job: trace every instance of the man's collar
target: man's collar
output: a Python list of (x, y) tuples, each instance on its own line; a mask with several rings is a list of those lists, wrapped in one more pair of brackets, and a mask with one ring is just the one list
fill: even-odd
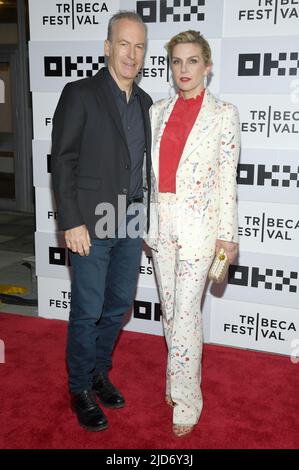
[[(104, 69), (104, 74), (110, 85), (115, 96), (122, 95), (123, 97), (124, 90), (121, 90), (117, 83), (112, 76), (107, 66)], [(133, 80), (132, 86), (132, 90), (131, 95), (135, 96), (139, 94), (139, 90), (138, 87), (134, 81)]]

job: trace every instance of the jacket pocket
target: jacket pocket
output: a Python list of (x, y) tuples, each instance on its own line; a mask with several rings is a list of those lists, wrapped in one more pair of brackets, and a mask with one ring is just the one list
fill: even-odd
[(77, 187), (80, 189), (91, 190), (95, 191), (99, 189), (101, 185), (101, 178), (92, 177), (86, 176), (78, 176), (77, 179)]

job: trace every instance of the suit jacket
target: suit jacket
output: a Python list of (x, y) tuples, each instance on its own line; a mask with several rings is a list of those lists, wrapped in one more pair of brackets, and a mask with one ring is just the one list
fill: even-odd
[[(202, 256), (210, 256), (214, 253), (216, 239), (238, 242), (238, 228), (236, 194), (237, 190), (236, 181), (236, 172), (240, 147), (240, 137), (239, 118), (237, 108), (233, 105), (215, 98), (207, 88), (200, 112), (188, 137), (179, 164), (176, 175), (177, 224), (178, 242), (181, 259), (193, 259)], [(167, 121), (178, 97), (177, 95), (173, 98), (158, 101), (150, 108), (150, 113), (152, 128), (152, 164), (151, 218), (150, 229), (145, 241), (154, 249), (157, 249), (159, 232), (159, 213), (158, 209), (159, 195), (158, 191), (159, 171), (159, 154), (161, 138)]]
[[(95, 237), (95, 226), (99, 218), (95, 213), (96, 206), (100, 203), (105, 202), (113, 204), (117, 216), (118, 194), (128, 196), (130, 180), (130, 157), (127, 143), (118, 109), (114, 101), (111, 90), (102, 69), (95, 76), (69, 83), (64, 87), (53, 118), (52, 145), (52, 168), (53, 186), (58, 212), (58, 225), (60, 230), (65, 230), (85, 224), (89, 231), (91, 237)], [(150, 158), (151, 136), (149, 116), (148, 111), (152, 103), (150, 96), (137, 86), (144, 119), (146, 147), (145, 172), (145, 188), (150, 194)]]

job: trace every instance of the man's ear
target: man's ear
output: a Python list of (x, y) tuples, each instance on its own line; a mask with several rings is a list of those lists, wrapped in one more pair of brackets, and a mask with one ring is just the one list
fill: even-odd
[(108, 39), (107, 38), (104, 42), (104, 50), (105, 56), (109, 57), (110, 53), (110, 43)]

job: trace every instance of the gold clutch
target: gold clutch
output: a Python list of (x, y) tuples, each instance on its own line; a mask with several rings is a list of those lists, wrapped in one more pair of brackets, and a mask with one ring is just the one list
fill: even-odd
[(216, 283), (220, 283), (223, 282), (229, 267), (229, 262), (226, 254), (223, 248), (221, 248), (219, 252), (215, 257), (210, 268), (208, 276), (210, 280)]

